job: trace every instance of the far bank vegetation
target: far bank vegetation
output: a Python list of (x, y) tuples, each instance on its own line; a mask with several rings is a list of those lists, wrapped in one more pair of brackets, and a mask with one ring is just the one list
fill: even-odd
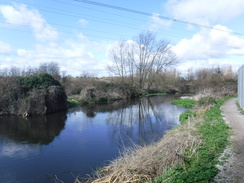
[(72, 104), (77, 103), (89, 103), (110, 102), (116, 100), (136, 98), (136, 97), (143, 96), (149, 93), (173, 93), (190, 94), (203, 93), (206, 95), (214, 94), (223, 96), (236, 94), (237, 90), (237, 74), (233, 72), (231, 67), (202, 68), (197, 70), (190, 69), (186, 72), (182, 73), (178, 71), (174, 68), (178, 61), (177, 57), (172, 50), (170, 43), (164, 40), (158, 40), (155, 34), (149, 32), (145, 32), (130, 40), (126, 41), (122, 40), (112, 45), (108, 52), (111, 61), (107, 68), (111, 76), (98, 78), (95, 74), (91, 73), (83, 72), (77, 77), (66, 75), (66, 71), (61, 71), (58, 63), (53, 62), (40, 64), (37, 68), (25, 68), (23, 69), (13, 66), (9, 69), (0, 67), (0, 73), (1, 81), (0, 86), (11, 85), (12, 80), (8, 78), (21, 77), (28, 77), (46, 73), (50, 75), (62, 85), (69, 100)]
[(7, 78), (32, 76), (44, 73), (48, 73), (64, 87), (68, 100), (78, 103), (107, 102), (123, 99), (128, 99), (145, 95), (148, 93), (174, 93), (189, 94), (204, 93), (205, 95), (214, 94), (223, 96), (236, 94), (237, 90), (237, 74), (233, 72), (231, 67), (202, 68), (197, 70), (191, 69), (183, 73), (177, 71), (174, 67), (179, 61), (172, 50), (171, 45), (168, 41), (158, 39), (156, 35), (150, 32), (146, 32), (141, 34), (130, 40), (122, 40), (111, 46), (108, 52), (111, 61), (107, 68), (111, 76), (98, 78), (94, 73), (83, 72), (77, 77), (66, 75), (66, 71), (61, 71), (58, 63), (53, 62), (40, 64), (37, 68), (26, 68), (22, 69), (15, 66), (8, 68), (0, 68), (0, 73), (1, 81), (0, 86), (4, 86), (4, 84), (11, 84), (12, 80)]
[[(232, 71), (232, 67), (201, 68), (197, 70), (189, 69), (187, 73), (182, 73), (173, 68), (165, 68), (155, 74), (154, 81), (148, 89), (148, 80), (144, 78), (144, 84), (142, 88), (139, 88), (139, 85), (135, 81), (140, 79), (135, 75), (133, 76), (134, 84), (131, 83), (131, 76), (119, 76), (101, 77), (99, 78), (92, 74), (83, 72), (80, 76), (75, 77), (65, 74), (65, 72), (61, 72), (58, 64), (52, 62), (50, 63), (44, 63), (39, 66), (40, 67), (34, 68), (21, 69), (14, 66), (9, 69), (0, 69), (1, 87), (13, 84), (13, 78), (18, 77), (26, 77), (46, 73), (50, 74), (54, 78), (63, 86), (68, 99), (79, 99), (82, 91), (86, 88), (97, 88), (106, 93), (108, 90), (120, 88), (128, 89), (130, 90), (122, 90), (127, 92), (131, 91), (135, 92), (139, 95), (132, 94), (135, 96), (144, 95), (148, 93), (172, 93), (191, 94), (204, 93), (204, 95), (211, 95), (226, 96), (235, 95), (237, 91), (237, 73)], [(123, 96), (118, 97), (114, 92), (115, 98), (123, 98)]]

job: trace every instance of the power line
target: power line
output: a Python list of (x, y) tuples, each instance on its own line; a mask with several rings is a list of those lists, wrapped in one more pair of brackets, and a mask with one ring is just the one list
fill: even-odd
[[(113, 20), (106, 19), (99, 17), (88, 15), (83, 15), (85, 14), (72, 11), (66, 11), (64, 12), (63, 10), (51, 7), (44, 6), (32, 3), (27, 3), (30, 5), (38, 6), (39, 8), (46, 12), (60, 15), (72, 17), (80, 19), (81, 18), (80, 16), (87, 18), (90, 20), (102, 23), (109, 24), (115, 26), (121, 27), (122, 25), (123, 29), (125, 27), (130, 29), (134, 29), (135, 30), (139, 28), (133, 24), (133, 25), (126, 22), (119, 21), (113, 22), (111, 21)], [(112, 30), (111, 28), (109, 32), (107, 31), (96, 30), (88, 29), (83, 27), (82, 30), (96, 32), (110, 34), (117, 35), (119, 36), (120, 34), (112, 32), (110, 31)], [(160, 33), (161, 34), (165, 34), (171, 37), (179, 37), (184, 33), (174, 33), (170, 31), (165, 31)], [(92, 10), (101, 12), (105, 13), (122, 17), (126, 18), (131, 19), (131, 17), (119, 15), (120, 14), (116, 14), (109, 12), (85, 7), (85, 9), (92, 9)], [(59, 25), (57, 26), (68, 28), (68, 27), (73, 28), (77, 28), (73, 26), (64, 25), (55, 23), (50, 23), (53, 25)], [(77, 7), (77, 6), (77, 5), (60, 1), (56, 0), (52, 0), (58, 3), (62, 3), (63, 4)], [(143, 20), (137, 19), (139, 22), (139, 20), (142, 21)], [(97, 36), (91, 36), (94, 37), (99, 37)], [(82, 7), (83, 6), (78, 6), (78, 7)], [(4, 1), (2, 2), (6, 2), (6, 3), (8, 2)], [(189, 33), (188, 30), (187, 33)], [(48, 24), (51, 22), (47, 23)]]
[[(90, 8), (79, 6), (80, 7), (84, 9), (88, 9), (99, 12), (105, 13), (111, 15), (116, 15), (117, 16), (126, 18), (131, 19), (131, 17), (126, 16), (119, 14), (109, 12), (101, 10)], [(58, 3), (60, 3), (71, 6), (77, 7), (77, 5), (76, 4), (66, 3), (68, 2), (63, 2), (56, 0), (51, 0)], [(139, 21), (143, 21), (141, 19), (133, 18), (134, 22), (135, 20)]]
[[(118, 10), (132, 13), (147, 16), (152, 16), (152, 13), (150, 13), (142, 11), (126, 8), (119, 6), (112, 5), (98, 2), (87, 0), (72, 0), (74, 1), (89, 4), (102, 7)], [(180, 22), (178, 23), (189, 24), (195, 26), (203, 27), (204, 28), (213, 29), (218, 31), (227, 32), (229, 33), (230, 32), (222, 29), (216, 28), (212, 26), (205, 25), (192, 22), (191, 22), (184, 20), (168, 17), (166, 16), (158, 15), (159, 18), (164, 19), (169, 21)], [(231, 32), (232, 34), (241, 35), (239, 36), (244, 36), (244, 34), (243, 33), (235, 32)]]
[[(81, 32), (86, 36), (87, 36), (95, 38), (99, 38), (109, 40), (115, 40), (115, 38), (111, 38), (111, 36), (107, 37), (103, 36), (98, 36), (90, 33), (93, 32), (97, 32), (116, 36), (116, 35), (119, 36), (120, 34), (115, 33), (111, 32), (107, 32), (98, 30), (94, 30), (86, 28), (82, 28), (82, 31), (89, 31), (89, 33), (87, 33)], [(14, 27), (2, 27), (2, 29), (5, 29), (10, 31), (27, 33), (31, 33), (34, 31), (26, 30), (21, 30)], [(180, 38), (181, 37), (180, 35), (182, 34), (178, 33), (168, 32), (163, 32), (165, 36), (166, 35)], [(58, 26), (65, 28), (75, 28), (77, 29), (79, 27), (65, 25), (61, 24), (53, 23), (50, 24)], [(61, 33), (73, 34), (74, 32), (63, 30), (62, 30), (58, 32)], [(22, 27), (29, 28), (27, 27), (31, 27), (27, 25), (22, 25)], [(43, 35), (40, 33), (35, 33), (35, 35)], [(10, 23), (6, 23), (4, 24), (12, 26), (11, 25)], [(118, 24), (117, 26), (119, 26)]]
[[(137, 28), (138, 30), (138, 27), (134, 25), (128, 25), (127, 23), (123, 22), (117, 22), (115, 23), (108, 20), (108, 21), (105, 20), (100, 17), (96, 17), (88, 15), (85, 15), (81, 13), (68, 11), (64, 12), (60, 9), (55, 8), (51, 7), (47, 7), (36, 4), (30, 3), (30, 4), (34, 5), (39, 6), (40, 9), (42, 9), (47, 12), (62, 15), (77, 18), (81, 18), (80, 16), (86, 17), (94, 21), (112, 25), (126, 27), (126, 28), (135, 29)], [(118, 6), (119, 10), (127, 11), (127, 10), (132, 13), (137, 13), (149, 16), (151, 17), (151, 13), (150, 13), (134, 10), (129, 9), (125, 8), (119, 7)], [(88, 29), (83, 27), (82, 30), (103, 33), (108, 34), (119, 35), (118, 33), (114, 33), (114, 32)], [(160, 34), (165, 34), (171, 37), (178, 37), (183, 34), (181, 33), (174, 33), (170, 31), (163, 31), (165, 32), (160, 32)], [(92, 2), (92, 4), (105, 6), (106, 7), (112, 8), (116, 7), (116, 6), (99, 3), (88, 0), (73, 0), (75, 1), (79, 1)], [(55, 25), (66, 28), (79, 28), (77, 27), (71, 26), (54, 23), (50, 23), (53, 25)], [(53, 1), (64, 4), (72, 6), (76, 6), (78, 5), (62, 2), (63, 1), (54, 0)], [(86, 35), (88, 35), (94, 37), (98, 37), (103, 38), (100, 36), (91, 35), (90, 33)], [(109, 13), (109, 12), (93, 9), (93, 10), (102, 12)], [(164, 17), (164, 19), (171, 20), (173, 20), (172, 19), (168, 17)], [(216, 28), (214, 28), (215, 30), (224, 31), (224, 30)], [(72, 32), (65, 31), (61, 31), (61, 32), (72, 33)], [(119, 16), (121, 15), (116, 14)], [(83, 6), (78, 6), (81, 7)]]

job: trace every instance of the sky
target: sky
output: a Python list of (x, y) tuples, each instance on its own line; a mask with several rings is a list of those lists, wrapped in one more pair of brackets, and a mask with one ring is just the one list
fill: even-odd
[[(42, 63), (55, 62), (60, 66), (60, 70), (67, 75), (77, 76), (86, 73), (99, 77), (108, 76), (107, 66), (112, 64), (111, 60), (108, 56), (108, 51), (114, 43), (120, 40), (130, 40), (137, 36), (143, 32), (150, 31), (156, 34), (158, 39), (162, 39), (170, 42), (173, 50), (177, 56), (178, 62), (175, 68), (181, 72), (185, 72), (189, 69), (197, 70), (201, 68), (224, 67), (231, 67), (235, 72), (244, 62), (244, 0), (155, 0), (151, 1), (131, 0), (90, 0), (92, 1), (81, 0), (0, 0), (0, 69), (9, 68), (13, 66), (25, 69), (30, 67), (36, 68)], [(118, 7), (144, 12), (148, 15), (144, 15), (96, 5), (92, 2), (97, 2)], [(86, 3), (91, 1), (93, 4)]]

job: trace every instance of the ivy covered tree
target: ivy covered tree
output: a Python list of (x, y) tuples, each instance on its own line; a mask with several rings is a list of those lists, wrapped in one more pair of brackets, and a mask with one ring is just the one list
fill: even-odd
[(48, 88), (48, 87), (53, 85), (57, 86), (61, 86), (59, 82), (56, 80), (50, 75), (46, 73), (42, 73), (42, 74), (36, 76), (22, 77), (19, 78), (21, 86), (24, 90), (29, 90), (33, 88)]

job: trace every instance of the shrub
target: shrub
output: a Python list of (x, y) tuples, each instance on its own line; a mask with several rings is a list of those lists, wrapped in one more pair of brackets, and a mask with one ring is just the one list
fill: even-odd
[(39, 75), (40, 83), (40, 87), (43, 88), (48, 88), (48, 87), (53, 85), (58, 86), (60, 86), (60, 83), (56, 80), (50, 75), (46, 73), (41, 74)]
[(21, 87), (25, 90), (29, 90), (33, 88), (48, 88), (48, 87), (53, 85), (60, 86), (60, 83), (56, 80), (50, 75), (46, 73), (44, 73), (37, 76), (21, 77), (19, 78), (21, 85)]

